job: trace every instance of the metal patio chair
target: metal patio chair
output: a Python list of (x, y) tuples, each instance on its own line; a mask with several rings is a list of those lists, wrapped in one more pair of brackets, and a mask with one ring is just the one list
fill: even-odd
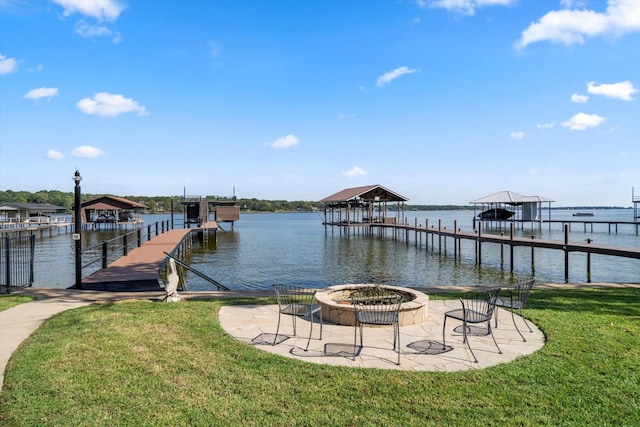
[(497, 286), (496, 288), (487, 288), (480, 290), (470, 292), (465, 298), (459, 298), (463, 308), (445, 312), (444, 316), (443, 331), (443, 347), (446, 347), (445, 338), (445, 333), (447, 318), (455, 319), (463, 322), (462, 328), (463, 338), (463, 343), (466, 342), (467, 346), (473, 357), (475, 363), (479, 363), (470, 345), (468, 336), (471, 332), (470, 325), (474, 324), (487, 323), (487, 332), (482, 335), (490, 335), (498, 349), (498, 353), (503, 354), (493, 334), (491, 327), (491, 320), (495, 306), (500, 290)]
[(282, 315), (288, 315), (293, 317), (293, 335), (296, 336), (296, 321), (297, 317), (309, 317), (311, 322), (309, 334), (305, 351), (307, 351), (309, 346), (312, 334), (314, 321), (314, 316), (317, 312), (320, 320), (320, 333), (319, 340), (323, 339), (322, 338), (323, 320), (320, 306), (315, 299), (316, 290), (292, 285), (274, 284), (273, 286), (275, 291), (278, 304), (278, 323), (273, 345), (277, 343), (278, 336)]
[[(518, 327), (515, 318), (515, 311), (517, 310), (520, 316), (531, 333), (533, 332), (526, 319), (522, 311), (526, 304), (531, 290), (535, 282), (535, 278), (531, 278), (518, 281), (515, 285), (508, 288), (509, 294), (510, 294), (509, 299), (498, 297), (496, 300), (496, 306), (510, 309), (513, 322), (523, 341), (526, 342), (525, 338)], [(498, 309), (495, 312), (495, 326), (497, 329), (498, 319)]]
[(360, 333), (360, 350), (363, 346), (363, 325), (373, 325), (378, 326), (389, 325), (393, 325), (394, 350), (398, 353), (397, 365), (400, 365), (400, 345), (399, 322), (399, 310), (403, 300), (403, 296), (392, 290), (379, 287), (371, 287), (355, 291), (350, 296), (352, 304), (355, 310), (354, 337), (354, 345), (353, 360), (355, 360), (356, 353), (358, 328)]

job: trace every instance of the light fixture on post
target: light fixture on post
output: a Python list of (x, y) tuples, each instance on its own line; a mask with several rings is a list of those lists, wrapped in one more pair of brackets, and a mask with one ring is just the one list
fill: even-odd
[(80, 182), (82, 179), (78, 170), (76, 170), (74, 175), (72, 178), (75, 183), (75, 195), (74, 202), (75, 214), (75, 229), (73, 235), (73, 239), (75, 242), (75, 289), (82, 289), (81, 241), (81, 229), (82, 225), (81, 216), (81, 191)]

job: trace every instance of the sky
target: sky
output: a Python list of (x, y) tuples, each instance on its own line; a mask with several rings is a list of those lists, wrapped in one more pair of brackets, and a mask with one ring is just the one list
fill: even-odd
[(73, 191), (73, 173), (80, 170), (82, 193), (128, 196), (212, 195), (262, 199), (318, 201), (345, 188), (379, 184), (410, 199), (408, 204), (461, 205), (501, 191), (551, 198), (556, 206), (632, 206), (632, 188), (640, 196), (640, 0), (36, 0), (0, 0), (0, 190), (36, 192), (42, 190)]

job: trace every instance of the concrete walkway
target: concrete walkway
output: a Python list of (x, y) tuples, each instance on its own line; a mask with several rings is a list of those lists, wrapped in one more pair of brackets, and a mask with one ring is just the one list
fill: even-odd
[[(480, 362), (476, 364), (472, 362), (459, 334), (449, 331), (446, 344), (454, 349), (446, 353), (438, 352), (437, 343), (442, 340), (441, 318), (443, 310), (457, 308), (457, 301), (444, 302), (430, 301), (427, 324), (401, 328), (401, 367), (395, 366), (395, 354), (392, 350), (391, 332), (384, 328), (365, 328), (364, 342), (365, 347), (355, 361), (341, 354), (352, 350), (353, 336), (353, 327), (325, 325), (323, 340), (312, 339), (309, 351), (305, 353), (301, 348), (305, 340), (291, 338), (276, 346), (268, 345), (259, 339), (274, 333), (277, 320), (276, 306), (224, 306), (219, 313), (220, 323), (225, 330), (238, 339), (263, 350), (316, 363), (351, 366), (376, 367), (388, 369), (433, 370), (447, 371), (452, 370), (479, 368), (507, 362), (521, 355), (531, 353), (544, 344), (544, 337), (536, 327), (534, 333), (524, 332), (528, 342), (523, 344), (514, 329), (510, 314), (501, 311), (499, 326), (494, 332), (504, 355), (499, 355), (490, 337), (487, 345), (486, 337), (471, 337), (471, 344)], [(24, 288), (14, 293), (36, 296), (36, 301), (22, 304), (0, 312), (0, 392), (3, 383), (5, 368), (13, 352), (47, 319), (63, 311), (97, 302), (136, 299), (162, 300), (165, 291), (149, 292), (106, 292), (66, 289)], [(273, 296), (273, 291), (258, 291), (224, 292), (213, 291), (209, 292), (180, 292), (182, 299), (204, 298)], [(584, 284), (536, 285), (536, 288), (565, 287), (640, 287), (640, 284)], [(291, 318), (284, 318), (282, 333), (290, 334)], [(428, 291), (462, 290), (462, 288), (444, 287), (420, 290)], [(299, 321), (300, 333), (305, 334), (308, 330), (305, 321)]]

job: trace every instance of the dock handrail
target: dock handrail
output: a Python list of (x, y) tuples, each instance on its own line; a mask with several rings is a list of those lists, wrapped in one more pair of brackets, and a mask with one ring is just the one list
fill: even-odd
[(172, 258), (177, 264), (185, 268), (200, 277), (216, 286), (220, 290), (229, 291), (229, 289), (212, 278), (197, 270), (180, 260), (174, 256), (164, 251), (163, 253), (168, 257)]

